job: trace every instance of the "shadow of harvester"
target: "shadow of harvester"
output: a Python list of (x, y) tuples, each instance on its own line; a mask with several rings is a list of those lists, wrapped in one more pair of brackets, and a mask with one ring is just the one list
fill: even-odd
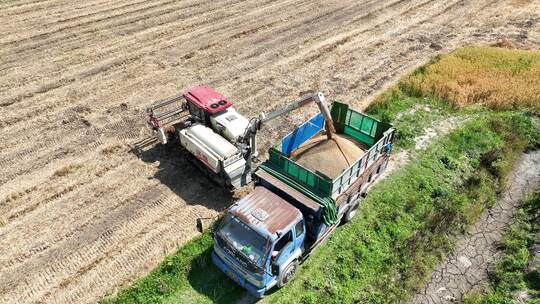
[(193, 205), (201, 205), (207, 208), (222, 212), (233, 203), (233, 197), (231, 192), (215, 183), (191, 163), (187, 159), (186, 151), (180, 146), (178, 142), (171, 142), (166, 145), (157, 144), (153, 137), (148, 137), (132, 145), (131, 152), (144, 162), (152, 164), (158, 162), (158, 170), (153, 177), (159, 181), (170, 189), (188, 204)]

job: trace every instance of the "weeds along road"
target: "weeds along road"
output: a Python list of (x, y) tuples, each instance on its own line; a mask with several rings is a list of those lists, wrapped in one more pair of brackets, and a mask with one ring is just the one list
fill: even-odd
[[(428, 0), (368, 1), (126, 1), (93, 0), (80, 2), (62, 0), (36, 1), (5, 0), (0, 5), (0, 149), (0, 303), (30, 302), (71, 303), (93, 302), (117, 287), (149, 271), (167, 254), (196, 235), (195, 222), (197, 217), (211, 217), (228, 206), (233, 200), (227, 192), (212, 185), (196, 170), (186, 163), (175, 149), (148, 147), (139, 155), (130, 152), (130, 146), (147, 136), (143, 109), (155, 100), (170, 96), (191, 85), (206, 82), (234, 100), (241, 111), (251, 116), (285, 103), (315, 88), (362, 109), (377, 91), (389, 85), (404, 73), (425, 62), (434, 55), (466, 44), (488, 42), (507, 37), (521, 46), (537, 48), (540, 44), (540, 1), (432, 1)], [(260, 136), (263, 150), (288, 129), (283, 120), (272, 123)], [(286, 118), (287, 123), (295, 123), (313, 113), (315, 109)]]

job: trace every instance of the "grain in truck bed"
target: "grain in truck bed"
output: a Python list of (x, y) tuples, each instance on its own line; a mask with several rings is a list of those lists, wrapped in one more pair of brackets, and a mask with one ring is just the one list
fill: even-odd
[(349, 136), (344, 134), (333, 134), (333, 138), (329, 141), (325, 135), (321, 134), (310, 139), (305, 142), (296, 150), (290, 156), (292, 160), (310, 170), (319, 172), (332, 179), (338, 176), (362, 156), (368, 148), (360, 142)]

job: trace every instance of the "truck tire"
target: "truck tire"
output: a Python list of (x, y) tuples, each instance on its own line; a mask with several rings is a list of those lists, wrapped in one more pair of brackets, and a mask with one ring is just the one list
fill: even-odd
[(278, 278), (278, 282), (277, 284), (278, 288), (280, 288), (284, 286), (290, 282), (290, 281), (294, 276), (298, 267), (298, 262), (299, 261), (295, 260), (285, 267), (283, 272), (279, 274)]
[(358, 208), (360, 205), (361, 199), (358, 199), (346, 212), (343, 217), (343, 223), (346, 223), (350, 221), (356, 215)]

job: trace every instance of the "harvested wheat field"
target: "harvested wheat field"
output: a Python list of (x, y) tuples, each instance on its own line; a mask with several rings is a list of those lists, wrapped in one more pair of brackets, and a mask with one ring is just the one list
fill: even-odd
[[(233, 200), (226, 190), (216, 187), (185, 161), (177, 149), (151, 145), (138, 150), (138, 144), (148, 136), (143, 110), (154, 101), (173, 95), (192, 85), (206, 83), (229, 97), (246, 116), (253, 116), (315, 90), (359, 108), (365, 107), (374, 94), (435, 55), (468, 44), (489, 44), (505, 37), (521, 48), (537, 48), (540, 44), (540, 1), (462, 0), (332, 1), (200, 1), (142, 0), (132, 1), (5, 0), (0, 3), (0, 170), (0, 303), (92, 303), (116, 288), (150, 271), (164, 256), (196, 235), (196, 218), (215, 216)], [(289, 125), (313, 114), (314, 108), (271, 123), (260, 135), (262, 150), (290, 129)]]

